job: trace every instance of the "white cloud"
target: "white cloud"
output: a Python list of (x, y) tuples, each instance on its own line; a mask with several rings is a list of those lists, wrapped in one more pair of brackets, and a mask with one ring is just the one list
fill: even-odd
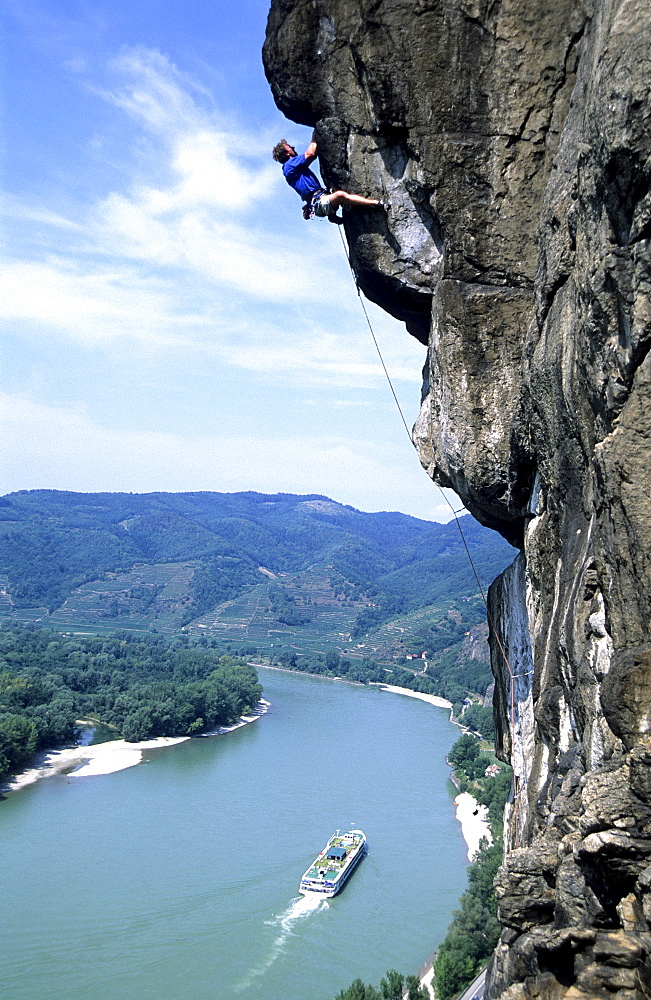
[(176, 177), (176, 183), (163, 190), (144, 186), (137, 194), (137, 201), (154, 215), (190, 206), (217, 206), (221, 208), (240, 210), (267, 196), (279, 183), (278, 167), (270, 162), (268, 144), (263, 145), (261, 138), (248, 136), (228, 128), (213, 105), (207, 111), (196, 102), (196, 96), (210, 98), (210, 94), (189, 77), (181, 73), (168, 58), (153, 50), (139, 48), (126, 52), (109, 66), (122, 81), (116, 88), (100, 91), (103, 97), (126, 111), (157, 136), (159, 144), (167, 151), (170, 169)]
[(125, 50), (109, 62), (109, 71), (122, 81), (113, 88), (98, 91), (105, 98), (129, 113), (132, 117), (140, 119), (150, 130), (162, 135), (178, 134), (182, 122), (187, 130), (201, 129), (205, 116), (198, 107), (190, 92), (210, 97), (209, 93), (186, 74), (181, 73), (168, 57), (156, 50), (140, 46)]
[[(115, 264), (114, 268), (90, 270), (73, 261), (52, 259), (42, 263), (6, 261), (0, 271), (0, 313), (14, 330), (25, 328), (38, 337), (63, 334), (82, 344), (103, 344), (113, 352), (116, 339), (147, 349), (174, 350), (216, 360), (221, 364), (291, 382), (317, 386), (372, 387), (385, 377), (364, 326), (355, 323), (355, 313), (341, 312), (338, 333), (324, 332), (316, 320), (285, 326), (286, 314), (268, 310), (253, 321), (251, 309), (243, 317), (216, 298), (213, 302), (205, 289), (185, 288), (181, 298), (178, 285), (157, 275), (149, 275), (133, 267)], [(411, 366), (404, 361), (404, 353), (417, 347), (394, 337), (393, 342), (387, 338), (387, 355), (394, 380), (417, 386), (419, 357)], [(193, 310), (187, 306), (188, 291)]]
[(160, 280), (135, 275), (124, 268), (111, 271), (92, 272), (78, 268), (71, 261), (51, 261), (44, 264), (6, 261), (0, 274), (0, 310), (5, 319), (35, 324), (42, 329), (54, 327), (86, 341), (127, 336), (172, 345), (188, 344), (188, 330), (204, 332), (208, 321), (205, 317), (187, 312), (181, 315), (173, 314), (173, 305)]
[(3, 196), (2, 213), (5, 218), (39, 223), (52, 227), (83, 232), (84, 227), (80, 224), (46, 208), (38, 208), (22, 204), (9, 196)]
[(277, 172), (271, 165), (255, 171), (233, 161), (226, 152), (227, 136), (205, 130), (181, 137), (174, 150), (172, 166), (180, 177), (177, 187), (167, 191), (150, 190), (144, 192), (145, 203), (153, 215), (195, 205), (212, 205), (233, 209), (242, 209), (253, 201), (269, 195), (277, 180)]
[(313, 298), (323, 300), (324, 271), (330, 267), (316, 246), (314, 272), (306, 270), (303, 255), (287, 246), (281, 234), (267, 233), (256, 218), (246, 224), (242, 221), (249, 209), (264, 204), (283, 182), (266, 149), (263, 162), (259, 142), (223, 129), (214, 110), (204, 111), (194, 100), (197, 88), (160, 53), (139, 49), (117, 59), (112, 68), (125, 79), (120, 87), (103, 95), (141, 121), (157, 136), (157, 168), (167, 175), (167, 184), (154, 186), (133, 180), (128, 191), (112, 193), (100, 202), (88, 220), (89, 238), (97, 251), (159, 267), (183, 268), (212, 282), (270, 301)]
[[(111, 191), (100, 191), (90, 209), (77, 206), (66, 191), (64, 211), (12, 201), (10, 212), (28, 249), (24, 259), (7, 259), (0, 278), (0, 311), (14, 337), (26, 336), (32, 349), (42, 338), (72, 344), (69, 364), (83, 373), (84, 348), (110, 354), (111, 395), (116, 413), (121, 395), (129, 412), (140, 391), (144, 359), (181, 357), (185, 367), (217, 368), (223, 385), (228, 369), (250, 372), (259, 381), (317, 394), (323, 411), (371, 403), (352, 400), (329, 401), (330, 390), (372, 389), (384, 378), (333, 226), (316, 222), (305, 227), (305, 240), (285, 235), (277, 224), (287, 205), (299, 205), (270, 156), (266, 138), (243, 136), (220, 117), (205, 93), (159, 54), (140, 49), (122, 55), (112, 67), (121, 82), (101, 96), (130, 115), (148, 141), (136, 149), (130, 174)], [(113, 433), (86, 420), (81, 410), (30, 410), (31, 403), (18, 399), (11, 406), (23, 415), (25, 425), (11, 424), (21, 447), (11, 450), (12, 485), (33, 483), (36, 469), (43, 485), (95, 489), (283, 489), (289, 469), (295, 480), (292, 490), (322, 492), (330, 477), (352, 491), (347, 502), (381, 506), (386, 474), (376, 445), (358, 442), (347, 448), (326, 438), (252, 440)], [(369, 306), (393, 381), (404, 383), (415, 400), (423, 351), (392, 321)], [(65, 373), (53, 399), (83, 397), (83, 375), (67, 384)], [(211, 426), (228, 420), (216, 396), (206, 420)], [(179, 378), (174, 391), (191, 399), (193, 386)], [(411, 488), (401, 485), (405, 509), (412, 509)], [(385, 506), (399, 506), (388, 497), (396, 488), (387, 484)], [(105, 404), (86, 395), (95, 414)], [(398, 478), (406, 484), (413, 474), (405, 471)], [(387, 389), (386, 406), (394, 406)]]
[[(219, 220), (205, 208), (163, 214), (152, 210), (148, 203), (149, 193), (142, 199), (112, 194), (99, 209), (97, 219), (90, 223), (96, 247), (108, 254), (139, 261), (155, 267), (181, 268), (218, 286), (225, 286), (266, 301), (328, 301), (324, 288), (322, 268), (320, 274), (317, 260), (313, 271), (306, 270), (304, 259), (299, 252), (284, 247), (281, 239), (258, 228)], [(330, 283), (340, 284), (333, 275)]]
[[(71, 306), (70, 315), (78, 318), (84, 311), (106, 313), (105, 287), (113, 282), (113, 297), (127, 296), (123, 305), (112, 307), (125, 320), (115, 327), (116, 334), (126, 335), (132, 280), (122, 283), (109, 275), (97, 284), (103, 262), (110, 261), (106, 272), (123, 273), (126, 265), (141, 272), (141, 283), (146, 286), (154, 273), (167, 284), (167, 300), (185, 298), (189, 280), (196, 283), (200, 302), (209, 283), (212, 298), (223, 298), (233, 291), (268, 303), (327, 302), (343, 292), (342, 274), (334, 268), (332, 248), (313, 230), (308, 267), (301, 247), (292, 247), (282, 232), (266, 226), (266, 209), (272, 192), (285, 184), (265, 147), (263, 163), (259, 143), (220, 128), (216, 113), (203, 111), (192, 98), (197, 89), (161, 54), (140, 49), (117, 59), (114, 69), (127, 78), (121, 88), (101, 94), (155, 131), (156, 143), (145, 165), (134, 160), (132, 176), (124, 178), (123, 188), (100, 197), (81, 219), (71, 220), (49, 208), (22, 205), (12, 198), (4, 212), (14, 219), (53, 227), (50, 241), (54, 262), (39, 262), (51, 270), (47, 285), (64, 283), (67, 276), (76, 275), (81, 303), (73, 304), (74, 288), (69, 281), (65, 295)], [(166, 181), (155, 186), (142, 181), (144, 167)], [(135, 310), (134, 336), (139, 337), (143, 309)], [(29, 271), (25, 266), (17, 276), (22, 294)], [(88, 303), (93, 286), (100, 298), (96, 308)], [(264, 210), (252, 217), (246, 213), (255, 206)], [(33, 289), (37, 300), (43, 297), (38, 285)], [(40, 232), (36, 245), (48, 245)], [(30, 273), (39, 279), (38, 267)], [(58, 302), (63, 293), (57, 288)]]

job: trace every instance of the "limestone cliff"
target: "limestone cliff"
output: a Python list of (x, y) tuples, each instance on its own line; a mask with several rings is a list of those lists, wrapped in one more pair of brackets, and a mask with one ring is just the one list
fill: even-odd
[(519, 546), (522, 555), (491, 587), (492, 647), (501, 753), (516, 769), (515, 799), (509, 810), (508, 852), (497, 886), (504, 932), (491, 967), (489, 996), (515, 998), (643, 997), (651, 995), (651, 475), (651, 193), (651, 11), (646, 0), (416, 0), (273, 0), (263, 58), (275, 99), (288, 117), (316, 128), (326, 182), (387, 200), (389, 212), (350, 213), (345, 227), (361, 288), (429, 346), (422, 407), (414, 432), (421, 460), (437, 483), (454, 487), (472, 514)]

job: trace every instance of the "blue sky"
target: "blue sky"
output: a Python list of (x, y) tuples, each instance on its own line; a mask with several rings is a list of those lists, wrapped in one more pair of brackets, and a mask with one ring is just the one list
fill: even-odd
[[(84, 491), (235, 490), (318, 492), (365, 510), (400, 510), (426, 519), (447, 520), (450, 510), (420, 467), (389, 392), (355, 292), (336, 227), (320, 220), (302, 221), (299, 201), (270, 157), (271, 147), (283, 136), (304, 149), (310, 131), (285, 121), (274, 105), (260, 64), (268, 1), (132, 0), (127, 4), (89, 0), (5, 0), (3, 20), (2, 224), (4, 245), (0, 295), (3, 453), (0, 492), (43, 487)], [(417, 415), (424, 348), (379, 309), (368, 309), (409, 425)]]

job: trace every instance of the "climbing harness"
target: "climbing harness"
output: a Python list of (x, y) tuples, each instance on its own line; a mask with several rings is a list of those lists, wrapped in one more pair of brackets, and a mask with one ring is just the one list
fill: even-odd
[[(316, 208), (321, 197), (330, 193), (326, 191), (322, 190), (313, 194), (310, 201), (304, 203), (302, 207), (302, 215), (305, 220), (309, 220), (317, 215)], [(336, 214), (336, 208), (333, 212), (329, 211), (325, 216), (330, 223), (341, 225), (344, 221), (342, 217)]]
[[(510, 681), (510, 731), (512, 760), (515, 743), (515, 680), (520, 677), (529, 676), (532, 670), (521, 674), (514, 674), (498, 630), (491, 615), (486, 596), (461, 525), (458, 515), (463, 508), (457, 511), (438, 483), (432, 480), (450, 509), (461, 538), (480, 595), (485, 608), (487, 619), (497, 644)], [(410, 442), (413, 448), (417, 450), (384, 360), (363, 299), (357, 275), (340, 228), (339, 232), (342, 244), (355, 285), (358, 297), (374, 344), (392, 394)], [(513, 774), (513, 814), (515, 838), (515, 847), (519, 846), (518, 811), (519, 798), (523, 791), (526, 783), (525, 779), (521, 782), (514, 769)]]
[(323, 189), (315, 192), (311, 197), (309, 201), (305, 202), (302, 206), (302, 215), (305, 220), (309, 220), (313, 218), (315, 214), (315, 208), (316, 202), (320, 199), (322, 195), (328, 193)]

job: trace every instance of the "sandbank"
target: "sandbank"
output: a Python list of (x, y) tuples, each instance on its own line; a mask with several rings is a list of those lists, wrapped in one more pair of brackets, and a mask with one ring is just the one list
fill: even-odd
[(442, 697), (420, 692), (394, 685), (381, 684), (373, 684), (381, 690), (412, 697), (429, 703), (436, 707), (452, 709), (453, 705), (450, 701)]
[(434, 959), (431, 959), (426, 965), (424, 971), (419, 972), (419, 982), (421, 987), (424, 987), (430, 1000), (435, 1000), (434, 981)]
[(478, 851), (481, 839), (486, 838), (491, 845), (493, 841), (489, 825), (487, 821), (488, 810), (486, 806), (478, 804), (475, 798), (469, 792), (462, 792), (455, 798), (456, 816), (462, 827), (462, 834), (468, 848), (468, 860), (472, 861)]
[(224, 727), (220, 727), (202, 735), (209, 736), (224, 735), (257, 720), (261, 716), (267, 712), (271, 703), (263, 698), (258, 703), (253, 713), (247, 716), (241, 716), (239, 721), (229, 726)]
[[(43, 752), (35, 757), (31, 767), (6, 781), (0, 788), (3, 793), (16, 791), (45, 777), (70, 771), (68, 778), (86, 777), (113, 773), (141, 763), (145, 751), (162, 749), (179, 744), (191, 738), (187, 736), (175, 737), (164, 737), (136, 742), (129, 742), (119, 739), (95, 745), (67, 747), (63, 749)], [(221, 727), (206, 735), (211, 736), (222, 735), (255, 721), (268, 710), (270, 703), (262, 698), (253, 714), (241, 717), (239, 721), (231, 726)]]

